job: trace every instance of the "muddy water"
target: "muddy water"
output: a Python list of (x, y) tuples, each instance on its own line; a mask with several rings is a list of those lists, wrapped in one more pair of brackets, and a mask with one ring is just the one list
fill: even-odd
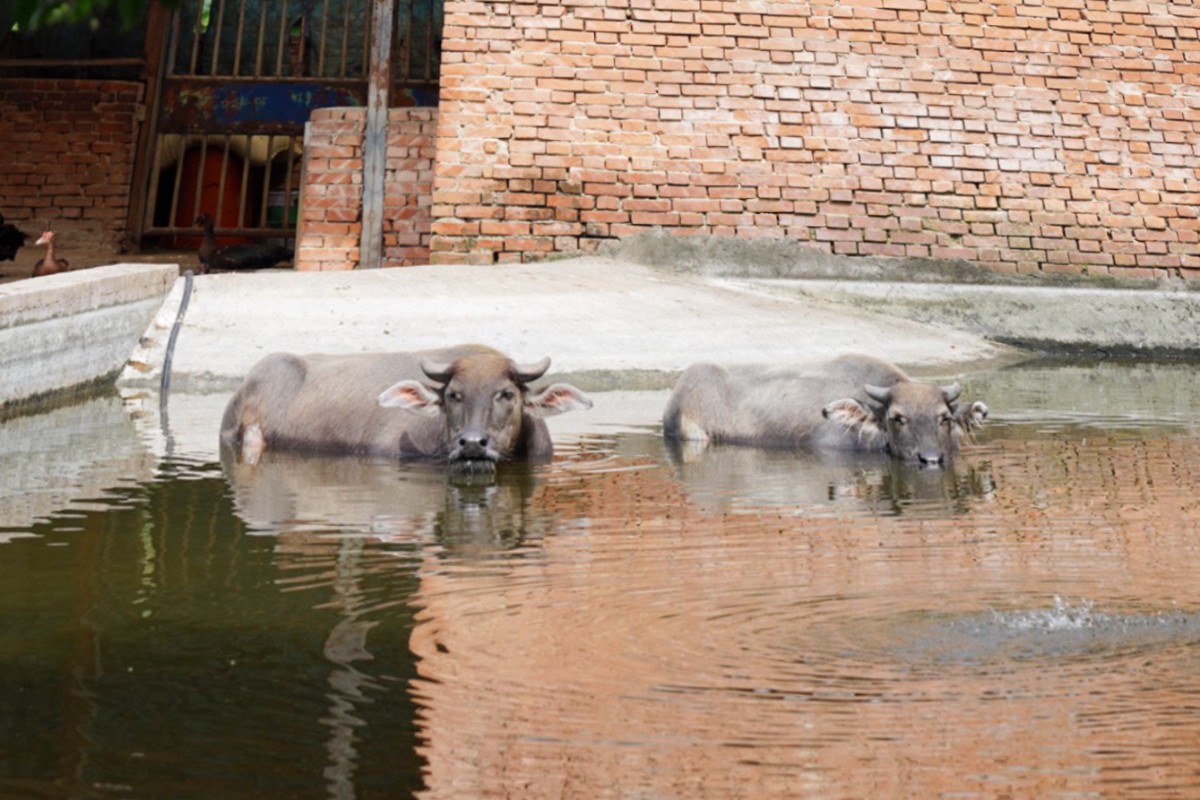
[[(148, 467), (107, 401), (54, 413), (57, 435), (103, 410), (104, 430), (70, 434), (79, 465), (67, 471), (50, 451), (8, 464), (22, 486), (0, 530), (0, 796), (59, 797), (834, 797), (1193, 797), (1200, 794), (1200, 504), (1193, 491), (1200, 474), (1200, 374), (1191, 366), (1104, 365), (1019, 368), (964, 377), (965, 385), (994, 409), (990, 425), (947, 469), (918, 470), (873, 457), (825, 457), (730, 448), (694, 451), (664, 447), (645, 411), (661, 407), (661, 392), (621, 398), (629, 413), (559, 431), (560, 454), (549, 467), (505, 469), (491, 482), (451, 482), (438, 469), (350, 459), (274, 458), (252, 470), (186, 447)], [(48, 501), (34, 470), (39, 458), (71, 478)], [(15, 441), (43, 441), (33, 420), (23, 420)], [(118, 451), (129, 475), (99, 468)]]

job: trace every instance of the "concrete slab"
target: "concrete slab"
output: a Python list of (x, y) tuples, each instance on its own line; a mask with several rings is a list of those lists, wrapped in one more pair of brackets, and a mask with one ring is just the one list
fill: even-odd
[(121, 264), (63, 273), (30, 280), (17, 281), (0, 286), (0, 398), (0, 408), (112, 378), (125, 366), (131, 351), (178, 275), (177, 265)]
[(1200, 329), (1195, 324), (1200, 305), (1200, 282), (1054, 274), (1020, 275), (995, 272), (960, 259), (897, 258), (832, 255), (807, 244), (788, 239), (672, 235), (658, 229), (610, 243), (606, 255), (672, 273), (702, 276), (729, 288), (771, 292), (842, 309), (845, 314), (866, 311), (945, 326), (1043, 353), (1185, 357), (1200, 358)]
[(727, 286), (775, 292), (814, 302), (833, 302), (845, 308), (885, 314), (920, 322), (946, 325), (982, 337), (1048, 353), (1096, 353), (1194, 358), (1200, 355), (1200, 295), (1183, 289), (1167, 290), (1092, 288), (1081, 286), (1051, 287), (830, 280), (728, 279)]
[[(595, 373), (594, 378), (631, 371), (672, 373), (699, 359), (738, 363), (818, 358), (850, 350), (873, 352), (911, 367), (1011, 358), (1014, 350), (939, 324), (927, 324), (697, 276), (673, 274), (610, 258), (590, 257), (551, 262), (497, 267), (444, 266), (330, 273), (270, 272), (197, 276), (173, 355), (172, 392), (229, 391), (259, 358), (271, 352), (349, 352), (420, 349), (472, 341), (490, 344), (523, 361), (552, 356), (552, 374)], [(166, 345), (183, 296), (182, 278), (172, 291), (117, 384), (126, 390), (156, 388), (159, 383)]]
[[(173, 354), (168, 419), (158, 391), (166, 349), (184, 295), (185, 281), (177, 281), (117, 383), (147, 447), (156, 454), (215, 459), (220, 415), (231, 391), (258, 359), (270, 352), (353, 352), (428, 348), (472, 340), (491, 344), (525, 361), (551, 355), (551, 376), (568, 378), (590, 393), (597, 404), (590, 412), (551, 419), (552, 434), (559, 437), (655, 427), (675, 373), (696, 360), (742, 363), (823, 358), (853, 349), (888, 357), (923, 377), (965, 379), (970, 389), (987, 388), (991, 367), (1025, 359), (1030, 353), (990, 341), (988, 337), (1051, 342), (1113, 342), (1125, 337), (1163, 348), (1194, 334), (1183, 315), (1164, 325), (1159, 302), (1170, 308), (1190, 299), (1185, 293), (846, 280), (787, 280), (691, 272), (635, 264), (621, 258), (589, 257), (554, 262), (496, 267), (427, 267), (339, 273), (264, 272), (196, 276)], [(1010, 390), (1003, 386), (987, 396), (990, 403)]]

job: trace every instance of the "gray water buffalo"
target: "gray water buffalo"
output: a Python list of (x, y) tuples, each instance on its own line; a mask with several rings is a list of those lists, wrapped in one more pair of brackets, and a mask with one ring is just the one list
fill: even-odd
[(372, 353), (345, 355), (297, 355), (282, 353), (270, 354), (254, 366), (225, 408), (220, 435), (222, 446), (236, 450), (244, 462), (256, 463), (265, 449), (446, 460), (454, 471), (490, 471), (497, 462), (520, 459), (545, 460), (554, 451), (544, 417), (592, 406), (591, 401), (575, 387), (560, 383), (535, 392), (527, 386), (547, 371), (550, 359), (522, 366), (498, 351), (479, 345), (463, 345), (451, 348), (409, 353)]
[(663, 421), (664, 435), (673, 439), (763, 446), (884, 451), (899, 459), (930, 464), (943, 462), (956, 448), (962, 435), (981, 425), (988, 412), (984, 402), (958, 403), (959, 385), (940, 386), (912, 380), (894, 364), (863, 355), (845, 355), (821, 364), (789, 366), (748, 366), (726, 367), (702, 363), (689, 366), (681, 375), (668, 402)]

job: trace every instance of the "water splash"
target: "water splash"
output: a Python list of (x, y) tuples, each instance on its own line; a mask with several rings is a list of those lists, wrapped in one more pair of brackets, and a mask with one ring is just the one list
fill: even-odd
[(957, 617), (936, 613), (909, 627), (904, 642), (895, 651), (909, 662), (970, 665), (1040, 662), (1060, 663), (1081, 660), (1107, 660), (1124, 658), (1158, 648), (1200, 644), (1200, 613), (1177, 610), (1141, 612), (1100, 611), (1090, 599), (1069, 600), (1056, 595), (1051, 607), (1002, 611), (994, 610)]
[(1094, 601), (1083, 599), (1076, 605), (1056, 594), (1053, 607), (1049, 609), (1008, 612), (992, 612), (995, 623), (1004, 629), (1016, 632), (1041, 632), (1050, 633), (1064, 631), (1078, 631), (1096, 628), (1109, 620), (1109, 615), (1094, 612)]

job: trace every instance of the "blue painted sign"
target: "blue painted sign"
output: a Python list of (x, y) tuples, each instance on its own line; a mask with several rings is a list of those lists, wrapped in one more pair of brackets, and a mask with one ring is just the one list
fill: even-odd
[(180, 132), (197, 130), (236, 132), (241, 129), (253, 128), (255, 132), (280, 131), (287, 129), (298, 131), (316, 108), (358, 106), (365, 105), (365, 84), (358, 86), (336, 86), (314, 82), (215, 82), (189, 81), (173, 81), (164, 91), (162, 121), (162, 130)]
[[(366, 102), (366, 82), (341, 85), (306, 81), (234, 82), (210, 79), (172, 80), (164, 89), (160, 127), (163, 132), (300, 133), (315, 108), (364, 106)], [(436, 106), (438, 101), (438, 87), (409, 87), (398, 87), (391, 104), (395, 107)]]

